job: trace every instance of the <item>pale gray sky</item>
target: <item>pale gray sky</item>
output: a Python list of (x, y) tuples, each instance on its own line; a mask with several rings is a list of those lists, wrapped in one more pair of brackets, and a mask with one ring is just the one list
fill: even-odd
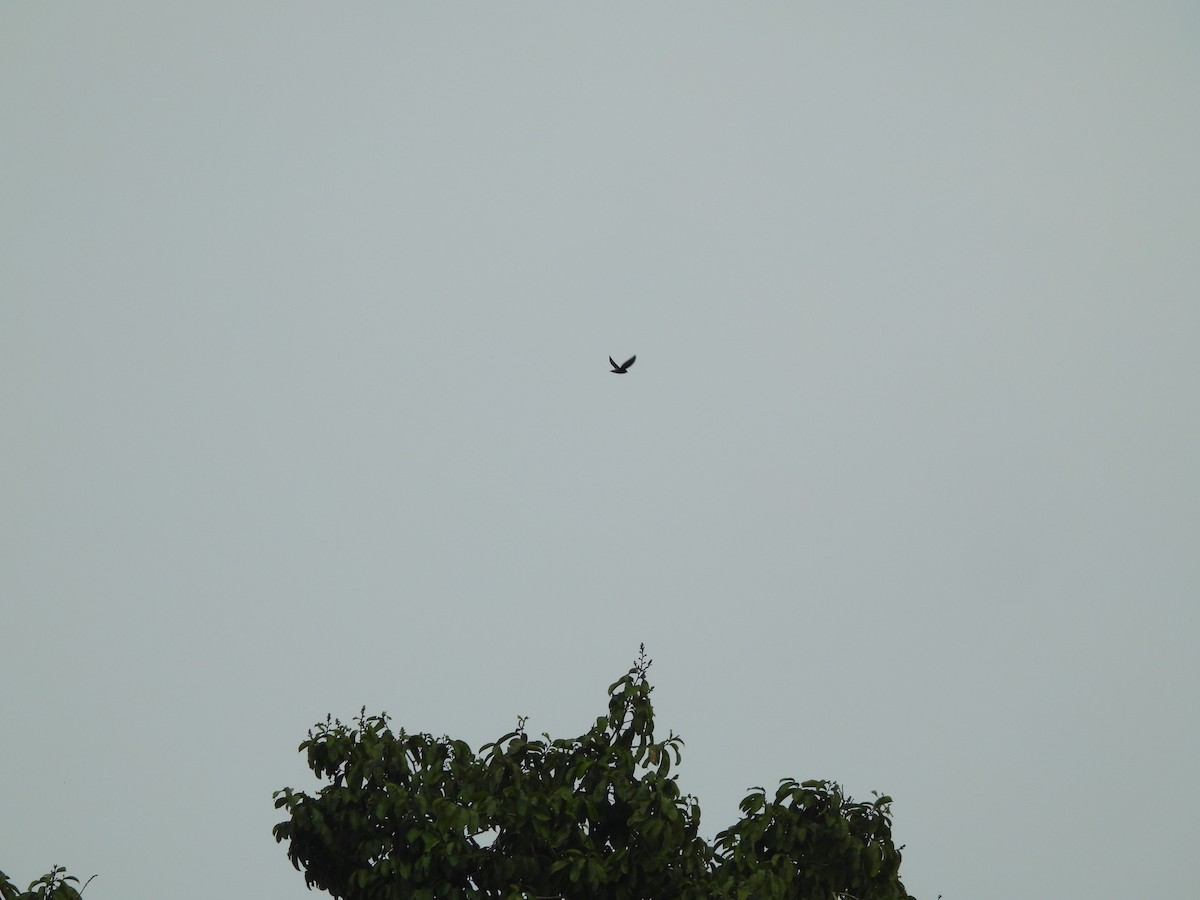
[[(0, 635), (0, 868), (26, 882), (56, 862), (93, 881), (87, 900), (310, 896), (271, 837), (273, 789), (309, 786), (296, 746), (316, 719), (387, 709), (401, 726), (486, 742), (528, 714), (533, 731), (583, 733), (644, 640), (652, 657), (659, 725), (686, 738), (681, 785), (700, 797), (708, 836), (734, 821), (745, 789), (787, 777), (839, 779), (856, 796), (891, 793), (908, 888), (924, 900), (1179, 896), (1194, 885), (1200, 551), (1200, 360), (1200, 6), (1186, 2), (456, 4), (255, 2), (6, 3), (0, 7), (0, 430)], [(609, 375), (606, 357), (636, 355), (628, 376)]]

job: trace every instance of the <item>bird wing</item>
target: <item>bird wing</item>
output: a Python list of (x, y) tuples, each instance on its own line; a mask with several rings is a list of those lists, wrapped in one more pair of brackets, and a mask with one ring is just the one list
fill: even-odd
[(612, 358), (610, 355), (609, 359), (610, 363), (613, 367), (615, 369), (619, 368), (619, 367)]
[(633, 364), (636, 359), (636, 355), (634, 355), (621, 366), (621, 368), (627, 368)]

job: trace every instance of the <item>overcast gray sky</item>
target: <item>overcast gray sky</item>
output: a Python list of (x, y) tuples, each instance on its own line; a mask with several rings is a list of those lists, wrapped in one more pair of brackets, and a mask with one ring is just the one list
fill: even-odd
[[(310, 896), (271, 836), (273, 790), (311, 785), (296, 746), (316, 719), (386, 709), (403, 726), (485, 743), (528, 714), (533, 731), (580, 735), (646, 642), (660, 726), (686, 738), (680, 784), (700, 798), (708, 837), (734, 821), (745, 789), (787, 777), (838, 779), (857, 797), (891, 793), (906, 885), (922, 900), (1178, 896), (1194, 887), (1200, 553), (1200, 361), (1200, 6), (1192, 2), (439, 4), (260, 2), (9, 3), (0, 6), (0, 528), (0, 868), (25, 883), (56, 862), (93, 881), (87, 900)], [(629, 375), (610, 375), (606, 358), (636, 355)]]

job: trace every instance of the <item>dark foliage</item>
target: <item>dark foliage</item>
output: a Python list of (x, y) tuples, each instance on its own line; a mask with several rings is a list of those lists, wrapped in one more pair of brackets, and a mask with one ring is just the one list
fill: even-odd
[(911, 900), (899, 880), (900, 853), (891, 840), (888, 796), (869, 803), (850, 803), (835, 783), (783, 781), (772, 799), (758, 787), (740, 804), (745, 817), (710, 845), (698, 835), (700, 811), (695, 798), (681, 793), (671, 769), (680, 763), (681, 739), (672, 734), (656, 742), (644, 650), (635, 666), (609, 688), (608, 710), (585, 735), (573, 739), (530, 738), (521, 719), (516, 729), (474, 752), (462, 741), (390, 730), (387, 715), (361, 716), (353, 724), (327, 719), (300, 745), (314, 774), (329, 783), (313, 797), (287, 788), (276, 794), (276, 805), (290, 817), (273, 831), (309, 884), (345, 900), (550, 900), (747, 900), (752, 897), (806, 900)]
[[(83, 888), (77, 889), (72, 885), (78, 883), (77, 877), (65, 875), (66, 869), (59, 866), (53, 866), (49, 872), (30, 884), (26, 891), (20, 891), (4, 872), (0, 872), (0, 900), (80, 900)], [(89, 878), (88, 883), (93, 879)]]

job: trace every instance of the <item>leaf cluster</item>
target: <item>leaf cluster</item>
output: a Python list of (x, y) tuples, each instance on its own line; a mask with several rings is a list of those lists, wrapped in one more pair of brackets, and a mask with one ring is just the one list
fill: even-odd
[(745, 818), (710, 845), (699, 836), (700, 809), (695, 797), (681, 793), (673, 769), (680, 763), (682, 740), (673, 734), (656, 740), (644, 649), (633, 668), (609, 687), (608, 708), (584, 735), (568, 739), (529, 736), (520, 718), (516, 729), (474, 751), (462, 741), (392, 730), (388, 715), (360, 715), (347, 725), (327, 716), (300, 746), (313, 773), (328, 784), (313, 796), (287, 788), (275, 793), (275, 805), (289, 816), (273, 830), (308, 884), (345, 900), (539, 900), (586, 897), (590, 900), (747, 900), (751, 898), (909, 900), (898, 879), (900, 855), (891, 845), (888, 797), (871, 804), (852, 804), (829, 782), (783, 782), (771, 803), (758, 787), (741, 804)]
[(890, 796), (879, 796), (871, 803), (850, 802), (838, 784), (817, 779), (801, 782), (784, 778), (770, 801), (763, 787), (754, 787), (740, 805), (744, 818), (718, 836), (714, 846), (719, 860), (717, 880), (736, 887), (735, 897), (869, 898), (873, 900), (908, 900), (899, 878), (901, 855), (891, 839)]
[[(55, 865), (50, 871), (31, 883), (26, 891), (20, 891), (4, 872), (0, 871), (0, 900), (81, 900), (81, 894), (85, 888), (76, 889), (72, 884), (78, 884), (78, 877), (65, 875), (66, 868)], [(89, 878), (88, 883), (93, 879)]]

